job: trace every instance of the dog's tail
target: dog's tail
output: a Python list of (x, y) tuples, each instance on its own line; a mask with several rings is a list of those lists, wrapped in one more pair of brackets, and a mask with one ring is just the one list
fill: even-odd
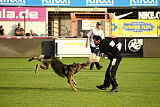
[(33, 60), (37, 60), (39, 58), (35, 57), (30, 58), (28, 61), (31, 62)]
[(43, 62), (45, 58), (47, 61), (48, 59), (52, 59), (52, 56), (50, 55), (41, 55), (38, 57), (33, 57), (28, 60), (28, 61), (37, 60)]

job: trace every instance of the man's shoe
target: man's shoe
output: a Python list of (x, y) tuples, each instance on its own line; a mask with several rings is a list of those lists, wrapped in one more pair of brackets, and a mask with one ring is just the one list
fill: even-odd
[(113, 88), (108, 92), (118, 92), (118, 89), (117, 88)]
[(97, 69), (99, 70), (103, 67), (101, 66), (97, 67)]
[(105, 90), (107, 87), (103, 85), (97, 85), (97, 88), (103, 90)]

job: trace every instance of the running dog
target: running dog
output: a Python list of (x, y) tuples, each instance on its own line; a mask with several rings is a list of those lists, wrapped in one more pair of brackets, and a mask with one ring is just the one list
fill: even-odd
[[(39, 72), (38, 71), (38, 68), (41, 68), (45, 70), (45, 69), (49, 69), (50, 67), (51, 66), (55, 72), (57, 74), (61, 77), (66, 77), (68, 82), (73, 89), (73, 91), (74, 89), (77, 93), (78, 91), (74, 86), (73, 84), (74, 83), (76, 86), (76, 82), (73, 77), (73, 74), (75, 74), (83, 68), (89, 65), (88, 63), (84, 63), (80, 64), (79, 63), (75, 63), (68, 65), (64, 64), (56, 58), (51, 56), (45, 55), (41, 55), (38, 57), (33, 57), (27, 61), (37, 60), (43, 63), (41, 65), (39, 64), (36, 65), (35, 73)], [(73, 82), (72, 84), (72, 80)]]

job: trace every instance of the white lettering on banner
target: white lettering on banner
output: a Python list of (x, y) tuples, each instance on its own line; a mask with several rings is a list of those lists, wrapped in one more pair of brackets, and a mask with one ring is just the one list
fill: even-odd
[(129, 41), (128, 46), (129, 50), (132, 52), (138, 52), (141, 48), (143, 44), (143, 39), (133, 39)]
[(115, 45), (115, 42), (113, 40), (108, 44), (112, 47), (116, 46)]
[(136, 6), (154, 6), (158, 5), (158, 0), (130, 0), (130, 5), (133, 6), (131, 5)]
[(138, 12), (138, 19), (160, 19), (160, 11), (155, 12), (153, 11), (140, 11), (142, 12)]
[(25, 9), (25, 11), (20, 11), (16, 17), (16, 15), (15, 11), (7, 11), (4, 9), (3, 8), (1, 12), (0, 10), (0, 18), (3, 18), (1, 19), (6, 18), (10, 19), (14, 18), (12, 19), (16, 18), (16, 19), (20, 18), (20, 19), (24, 18), (24, 13), (26, 15), (25, 18), (28, 19), (38, 19), (38, 12), (36, 11), (29, 11), (29, 9)]
[(9, 18), (15, 18), (15, 12), (13, 11), (7, 11), (7, 13), (6, 17)]
[(70, 0), (42, 0), (42, 5), (70, 5)]
[(93, 6), (108, 6), (106, 5), (110, 6), (113, 6), (114, 4), (114, 0), (86, 0), (86, 5), (90, 6), (88, 5)]
[(0, 0), (0, 4), (7, 5), (25, 5), (25, 0)]

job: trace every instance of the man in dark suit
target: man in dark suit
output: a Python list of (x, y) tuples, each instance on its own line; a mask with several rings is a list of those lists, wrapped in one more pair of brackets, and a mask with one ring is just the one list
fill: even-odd
[(122, 58), (121, 55), (121, 54), (118, 48), (117, 47), (118, 42), (116, 38), (105, 39), (101, 40), (103, 39), (99, 36), (96, 36), (96, 34), (93, 38), (95, 44), (98, 45), (99, 45), (100, 52), (100, 56), (103, 57), (108, 57), (108, 58), (110, 61), (110, 63), (108, 67), (105, 75), (105, 79), (103, 85), (99, 85), (96, 87), (102, 90), (104, 90), (109, 87), (110, 87), (110, 84), (112, 84), (112, 89), (108, 92), (118, 92), (118, 84), (116, 80), (116, 72), (120, 63)]

